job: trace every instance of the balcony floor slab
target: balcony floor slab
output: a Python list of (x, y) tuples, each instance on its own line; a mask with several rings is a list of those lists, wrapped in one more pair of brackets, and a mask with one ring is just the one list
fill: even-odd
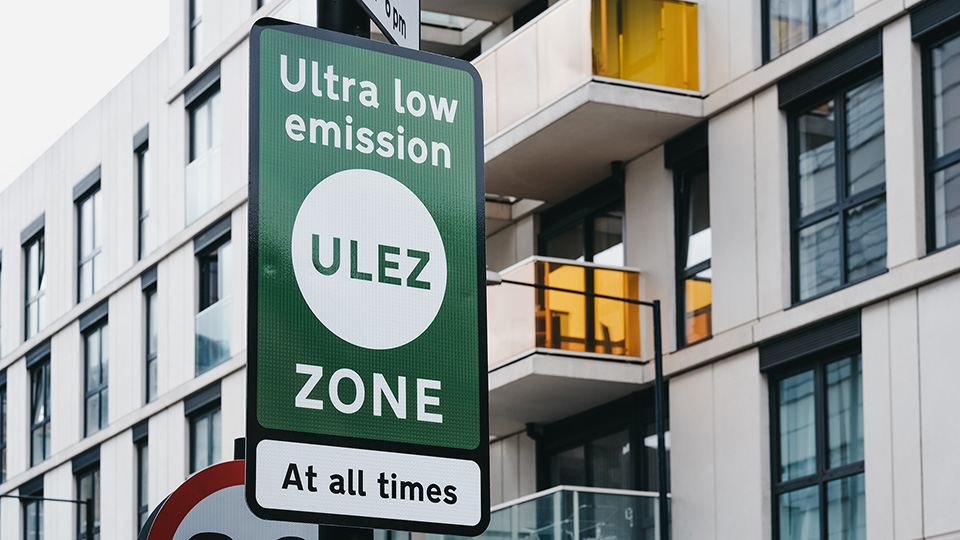
[(490, 193), (555, 202), (564, 200), (610, 176), (610, 162), (632, 160), (699, 122), (702, 117), (702, 101), (701, 97), (623, 84), (616, 84), (590, 79), (564, 96), (488, 139), (485, 144), (486, 176), (486, 191)]
[(533, 352), (529, 355), (496, 367), (489, 373), (489, 400), (490, 434), (495, 437), (501, 437), (522, 431), (527, 423), (550, 423), (592, 408), (627, 395), (646, 386), (653, 379), (646, 365), (634, 362), (612, 361)]

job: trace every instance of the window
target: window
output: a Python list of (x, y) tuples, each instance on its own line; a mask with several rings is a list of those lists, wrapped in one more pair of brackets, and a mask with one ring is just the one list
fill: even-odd
[[(24, 526), (24, 540), (43, 540), (43, 501), (35, 499), (22, 499)], [(23, 492), (21, 489), (21, 496), (43, 498), (42, 483), (41, 478), (41, 490), (30, 492)]]
[(189, 422), (190, 426), (190, 470), (191, 474), (220, 461), (221, 453), (221, 413), (218, 399), (216, 404), (205, 408), (191, 415)]
[(157, 384), (157, 348), (158, 344), (157, 327), (157, 290), (155, 285), (144, 292), (145, 301), (145, 400), (149, 403), (156, 399), (158, 393)]
[[(196, 373), (200, 374), (230, 358), (230, 294), (232, 290), (232, 248), (229, 235), (229, 217), (214, 226), (195, 241), (195, 245), (199, 266), (199, 297), (198, 314), (196, 318)], [(221, 229), (227, 226), (226, 233)]]
[(102, 207), (99, 183), (93, 189), (77, 201), (78, 215), (78, 235), (79, 239), (78, 260), (78, 301), (82, 301), (90, 296), (102, 287), (104, 276), (102, 257)]
[[(542, 490), (561, 485), (651, 491), (658, 491), (657, 441), (653, 411), (653, 396), (651, 391), (627, 397), (567, 419), (541, 427), (543, 434), (537, 438), (538, 464), (538, 488)], [(669, 460), (669, 431), (666, 439)], [(626, 415), (623, 411), (632, 411), (637, 414)]]
[(783, 540), (827, 538), (866, 539), (865, 510), (862, 374), (860, 352), (849, 350), (825, 354), (813, 362), (781, 372), (771, 378), (771, 417), (773, 456), (774, 533), (776, 539)]
[(143, 527), (149, 517), (149, 501), (148, 482), (149, 476), (148, 443), (146, 437), (136, 443), (137, 465), (137, 514), (138, 532)]
[(924, 49), (926, 133), (926, 147), (928, 250), (932, 251), (960, 243), (960, 35), (954, 34), (946, 39), (933, 43)]
[(624, 266), (623, 231), (623, 192), (620, 182), (610, 179), (573, 197), (569, 200), (542, 214), (539, 251), (541, 255), (583, 262), (591, 262), (614, 266)]
[(25, 339), (30, 339), (46, 326), (45, 273), (45, 249), (44, 234), (42, 229), (24, 244), (25, 268)]
[(807, 300), (884, 272), (886, 268), (886, 218), (883, 95), (882, 78), (876, 77), (856, 85), (844, 88), (790, 117), (792, 202), (793, 298), (795, 302)]
[(189, 0), (189, 62), (188, 67), (192, 67), (199, 63), (203, 49), (203, 35), (202, 28), (203, 6), (203, 0)]
[(30, 367), (31, 394), (31, 466), (36, 465), (49, 457), (50, 447), (50, 422), (51, 418), (50, 405), (50, 363), (48, 355)]
[[(93, 500), (93, 540), (98, 540), (100, 536), (100, 475), (99, 462), (94, 465), (90, 466), (79, 472), (75, 473), (77, 494), (78, 501)], [(76, 536), (78, 540), (91, 540), (88, 536), (88, 516), (85, 505), (78, 505), (77, 512), (77, 527)]]
[(682, 346), (708, 338), (712, 335), (712, 273), (711, 264), (712, 242), (709, 203), (709, 176), (705, 162), (692, 170), (676, 170), (677, 224), (677, 279), (678, 333), (678, 344)]
[(7, 458), (7, 397), (6, 372), (0, 372), (0, 483), (6, 482)]
[(764, 22), (763, 29), (765, 46), (763, 52), (765, 62), (773, 59), (851, 17), (854, 11), (854, 0), (763, 0), (762, 5), (764, 12)]
[[(188, 225), (214, 207), (220, 200), (220, 165), (221, 117), (219, 91), (219, 83), (215, 81), (199, 95), (194, 97), (188, 106), (189, 124), (189, 146), (188, 163), (186, 171), (186, 224)], [(214, 75), (219, 76), (218, 69)]]
[(152, 182), (150, 164), (150, 155), (148, 142), (144, 141), (135, 151), (136, 163), (138, 206), (138, 259), (142, 259), (152, 251), (153, 247), (150, 242), (151, 234), (151, 222), (150, 218)]
[(90, 436), (106, 426), (108, 421), (108, 368), (109, 352), (108, 325), (104, 323), (84, 331), (85, 375), (85, 404), (84, 411), (85, 427), (85, 435)]

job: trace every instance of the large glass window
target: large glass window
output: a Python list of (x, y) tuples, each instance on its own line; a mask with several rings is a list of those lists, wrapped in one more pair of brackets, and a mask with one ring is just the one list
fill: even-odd
[(85, 405), (84, 409), (85, 427), (85, 435), (89, 436), (106, 426), (108, 421), (108, 374), (109, 352), (108, 325), (104, 323), (88, 331), (84, 335), (85, 363)]
[(220, 461), (221, 455), (221, 413), (219, 403), (213, 406), (200, 411), (192, 415), (189, 420), (190, 428), (190, 474)]
[(678, 344), (682, 346), (708, 338), (712, 335), (712, 272), (711, 265), (712, 243), (709, 203), (709, 177), (706, 163), (692, 170), (677, 172), (677, 226), (677, 276), (678, 312), (681, 318), (678, 322)]
[(230, 358), (229, 331), (230, 315), (229, 310), (232, 287), (231, 255), (232, 251), (231, 242), (228, 240), (198, 253), (200, 284), (199, 311), (196, 321), (197, 340), (196, 345), (196, 371), (198, 375)]
[(819, 103), (791, 117), (791, 165), (793, 217), (793, 298), (798, 302), (819, 296), (841, 287), (882, 273), (887, 268), (883, 94), (882, 79), (877, 77), (853, 87), (839, 90)]
[(25, 267), (25, 339), (30, 339), (46, 326), (45, 273), (45, 249), (44, 234), (42, 230), (24, 245)]
[(154, 246), (150, 243), (152, 222), (150, 218), (152, 181), (150, 169), (150, 155), (148, 143), (146, 142), (136, 149), (137, 175), (138, 217), (138, 258), (141, 259), (151, 252)]
[[(23, 504), (24, 528), (24, 540), (43, 540), (43, 500), (38, 500), (24, 499)], [(42, 492), (30, 494), (38, 498), (43, 496)]]
[(186, 170), (186, 221), (188, 225), (214, 207), (220, 200), (220, 156), (221, 134), (221, 115), (218, 84), (214, 86), (191, 104), (188, 110), (189, 118), (189, 160)]
[(818, 539), (860, 540), (866, 538), (865, 511), (862, 371), (861, 358), (859, 352), (828, 356), (815, 363), (777, 375), (771, 379), (771, 418), (774, 454), (774, 530), (777, 540)]
[(92, 500), (93, 504), (93, 539), (88, 538), (88, 516), (85, 505), (78, 506), (77, 517), (77, 540), (99, 540), (100, 536), (100, 472), (99, 465), (94, 465), (76, 474), (77, 495), (78, 499), (83, 501)]
[[(561, 485), (649, 491), (658, 491), (657, 439), (653, 415), (652, 395), (637, 394), (573, 417), (542, 427), (543, 436), (538, 438), (539, 490)], [(667, 455), (669, 460), (669, 431), (667, 437)], [(622, 415), (623, 410), (635, 411), (630, 415)]]
[(145, 439), (137, 443), (136, 447), (137, 461), (137, 515), (138, 531), (141, 530), (149, 517), (149, 493), (148, 488), (149, 476), (148, 441)]
[(149, 403), (156, 399), (158, 392), (157, 378), (158, 370), (157, 350), (158, 344), (157, 321), (157, 290), (155, 286), (144, 292), (145, 298), (145, 400)]
[(613, 266), (624, 266), (623, 222), (623, 191), (619, 184), (611, 179), (581, 193), (545, 212), (541, 217), (541, 229), (539, 237), (539, 251), (541, 255), (583, 262), (591, 262)]
[(50, 423), (51, 419), (50, 402), (50, 364), (49, 357), (36, 364), (30, 369), (31, 393), (31, 466), (38, 464), (49, 457), (50, 447)]
[(927, 197), (928, 247), (930, 251), (960, 243), (960, 35), (954, 35), (925, 49), (924, 66), (929, 75), (925, 80)]
[(763, 7), (765, 12), (763, 29), (765, 37), (764, 60), (769, 61), (794, 48), (800, 44), (850, 18), (853, 14), (853, 0), (764, 0)]
[(203, 8), (204, 0), (189, 0), (189, 62), (188, 67), (192, 67), (199, 63), (202, 57), (203, 51)]
[(83, 301), (102, 287), (104, 276), (102, 249), (102, 207), (100, 190), (98, 185), (96, 188), (77, 202), (79, 243), (78, 258), (78, 300)]

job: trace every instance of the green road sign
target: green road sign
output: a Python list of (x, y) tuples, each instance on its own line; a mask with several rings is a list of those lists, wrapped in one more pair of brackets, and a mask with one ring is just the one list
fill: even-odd
[(486, 339), (481, 86), (479, 76), (470, 63), (266, 18), (251, 30), (247, 468), (247, 500), (254, 512), (267, 518), (356, 526), (469, 535), (482, 533), (489, 517)]

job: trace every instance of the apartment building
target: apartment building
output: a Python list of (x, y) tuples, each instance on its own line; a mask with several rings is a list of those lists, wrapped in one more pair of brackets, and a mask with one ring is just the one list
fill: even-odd
[[(670, 527), (673, 539), (740, 540), (960, 538), (960, 463), (957, 459), (960, 355), (950, 343), (960, 291), (960, 3), (950, 0), (422, 0), (423, 49), (472, 61), (484, 79), (487, 265), (506, 279), (662, 304), (663, 367), (668, 380)], [(172, 0), (169, 38), (0, 195), (0, 495), (95, 500), (94, 537), (133, 538), (149, 512), (191, 473), (232, 456), (233, 439), (244, 436), (249, 28), (263, 15), (315, 25), (315, 1)], [(614, 300), (505, 284), (488, 286), (492, 521), (485, 537), (546, 539), (655, 538), (659, 529), (653, 405), (653, 323), (649, 309)], [(85, 514), (71, 503), (0, 497), (0, 540), (86, 539)]]

